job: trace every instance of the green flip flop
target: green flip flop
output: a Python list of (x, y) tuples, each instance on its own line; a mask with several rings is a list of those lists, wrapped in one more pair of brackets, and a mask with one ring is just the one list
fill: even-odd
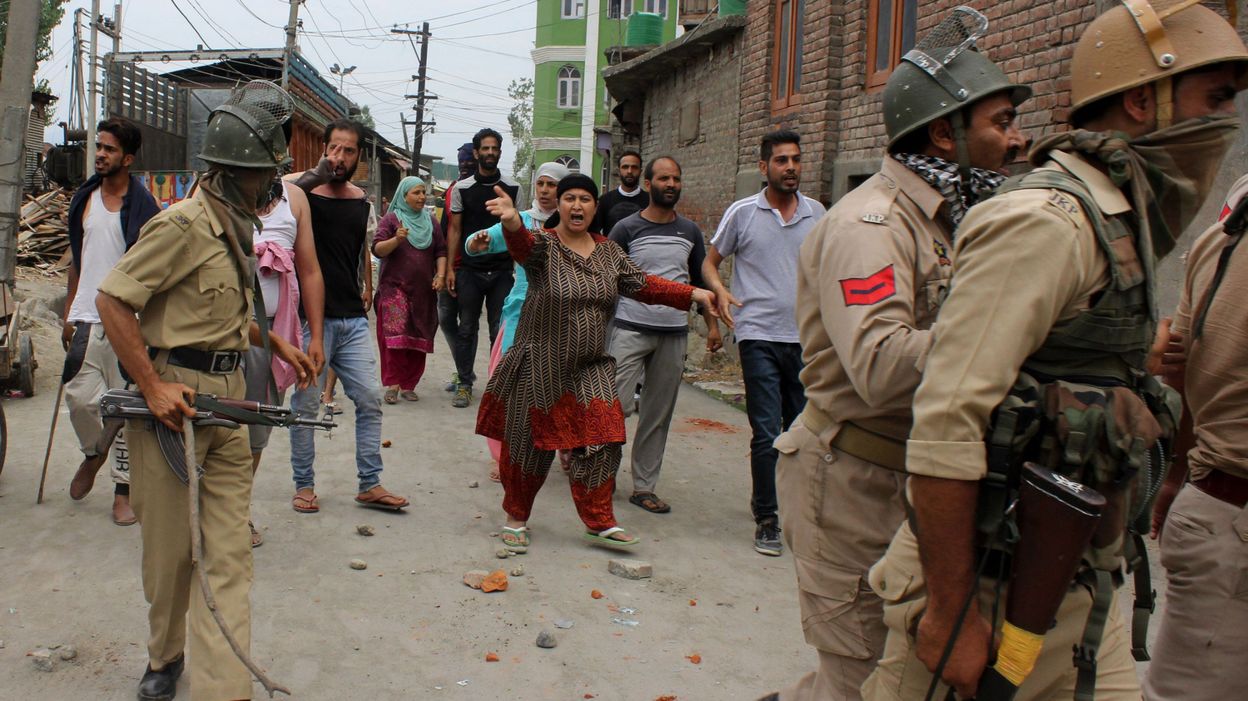
[(626, 541), (612, 538), (611, 536), (620, 533), (628, 535), (624, 529), (617, 526), (602, 531), (597, 533), (591, 532), (587, 532), (583, 534), (584, 539), (594, 545), (607, 548), (624, 550), (633, 548), (640, 543), (639, 539), (634, 537), (632, 540)]
[(527, 526), (516, 528), (508, 527), (504, 526), (500, 537), (502, 541), (504, 548), (510, 552), (522, 554), (527, 552), (527, 548), (530, 544), (529, 530)]

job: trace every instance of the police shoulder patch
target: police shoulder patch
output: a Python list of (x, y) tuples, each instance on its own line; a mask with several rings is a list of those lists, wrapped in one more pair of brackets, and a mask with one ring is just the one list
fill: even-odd
[(1067, 216), (1072, 219), (1079, 217), (1082, 211), (1076, 200), (1073, 196), (1059, 190), (1052, 190), (1048, 199), (1047, 204), (1061, 211)]
[(862, 221), (874, 224), (884, 224), (886, 220), (886, 215), (872, 212), (863, 214)]
[(188, 228), (191, 224), (191, 220), (182, 213), (176, 213), (172, 215), (172, 220), (177, 224), (183, 228)]

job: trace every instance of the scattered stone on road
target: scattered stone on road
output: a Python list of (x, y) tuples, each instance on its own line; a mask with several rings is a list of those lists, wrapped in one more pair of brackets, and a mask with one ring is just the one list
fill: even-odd
[(354, 570), (364, 570), (367, 568), (367, 564), (364, 560), (358, 559), (352, 559), (349, 564), (350, 568)]
[(508, 587), (508, 581), (506, 573), (500, 569), (490, 573), (483, 579), (481, 589), (483, 592), (506, 591)]
[(389, 448), (392, 446), (392, 442), (389, 440), (383, 440), (381, 444), (383, 448)]
[(652, 577), (653, 571), (653, 567), (651, 563), (632, 559), (610, 559), (608, 562), (608, 569), (609, 573), (623, 578), (635, 580), (643, 579)]
[(507, 549), (503, 548), (496, 549), (495, 556), (499, 559), (506, 559), (512, 554)]
[(485, 570), (470, 570), (464, 574), (463, 579), (464, 584), (474, 589), (481, 589), (484, 578), (489, 575), (489, 572)]
[(66, 661), (70, 661), (76, 659), (78, 655), (78, 653), (75, 647), (71, 645), (62, 645), (57, 648), (57, 654), (60, 659)]
[(479, 481), (474, 481), (468, 482), (468, 487), (471, 488), (479, 488)]
[(574, 625), (574, 621), (569, 619), (558, 619), (554, 621), (554, 627), (561, 629), (571, 629)]
[(371, 525), (365, 524), (361, 524), (356, 526), (356, 531), (358, 535), (365, 536), (371, 536), (375, 535), (376, 529)]
[(514, 577), (519, 577), (524, 576), (525, 571), (523, 565), (517, 565), (510, 570), (510, 575)]
[(53, 672), (55, 663), (51, 651), (44, 649), (38, 649), (27, 654), (31, 659), (33, 664), (37, 670), (45, 672)]
[(536, 645), (540, 648), (549, 649), (557, 647), (557, 640), (554, 634), (550, 631), (543, 630), (539, 634), (536, 640)]

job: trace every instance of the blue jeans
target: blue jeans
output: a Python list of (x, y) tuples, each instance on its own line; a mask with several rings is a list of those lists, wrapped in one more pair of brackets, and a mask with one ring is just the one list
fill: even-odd
[[(327, 367), (334, 370), (345, 393), (355, 406), (356, 434), (356, 461), (360, 493), (379, 484), (383, 467), (380, 453), (382, 413), (381, 408), (381, 390), (367, 317), (324, 319), (323, 341)], [(315, 484), (313, 465), (315, 457), (314, 428), (297, 426), (290, 429), (292, 470), (296, 489), (312, 488)], [(290, 407), (302, 417), (316, 418), (319, 407), (319, 396), (325, 382), (324, 371), (315, 386), (293, 392)], [(305, 350), (310, 340), (310, 330), (305, 322), (303, 332)]]
[(775, 476), (778, 452), (772, 445), (777, 437), (788, 428), (804, 407), (805, 402), (804, 389), (798, 376), (802, 368), (801, 346), (796, 343), (784, 343), (759, 340), (743, 340), (738, 345), (745, 389), (747, 415), (752, 430), (751, 449), (752, 494), (751, 508), (756, 523), (776, 519), (778, 509)]

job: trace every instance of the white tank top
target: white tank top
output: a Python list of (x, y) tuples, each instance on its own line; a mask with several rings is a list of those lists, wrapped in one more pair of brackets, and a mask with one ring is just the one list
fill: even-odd
[[(263, 227), (255, 238), (254, 243), (268, 242), (275, 243), (293, 254), (297, 230), (297, 222), (290, 205), (288, 191), (290, 184), (283, 181), (283, 189), (286, 194), (267, 215), (259, 217)], [(264, 301), (267, 316), (271, 318), (275, 316), (280, 298), (280, 277), (274, 274), (261, 273), (259, 277), (261, 291)]]
[(125, 253), (125, 242), (121, 223), (120, 210), (111, 213), (106, 207), (101, 194), (101, 189), (97, 187), (91, 196), (89, 209), (83, 220), (83, 238), (80, 262), (79, 280), (76, 294), (70, 309), (67, 321), (76, 322), (100, 323), (95, 301), (99, 285)]

